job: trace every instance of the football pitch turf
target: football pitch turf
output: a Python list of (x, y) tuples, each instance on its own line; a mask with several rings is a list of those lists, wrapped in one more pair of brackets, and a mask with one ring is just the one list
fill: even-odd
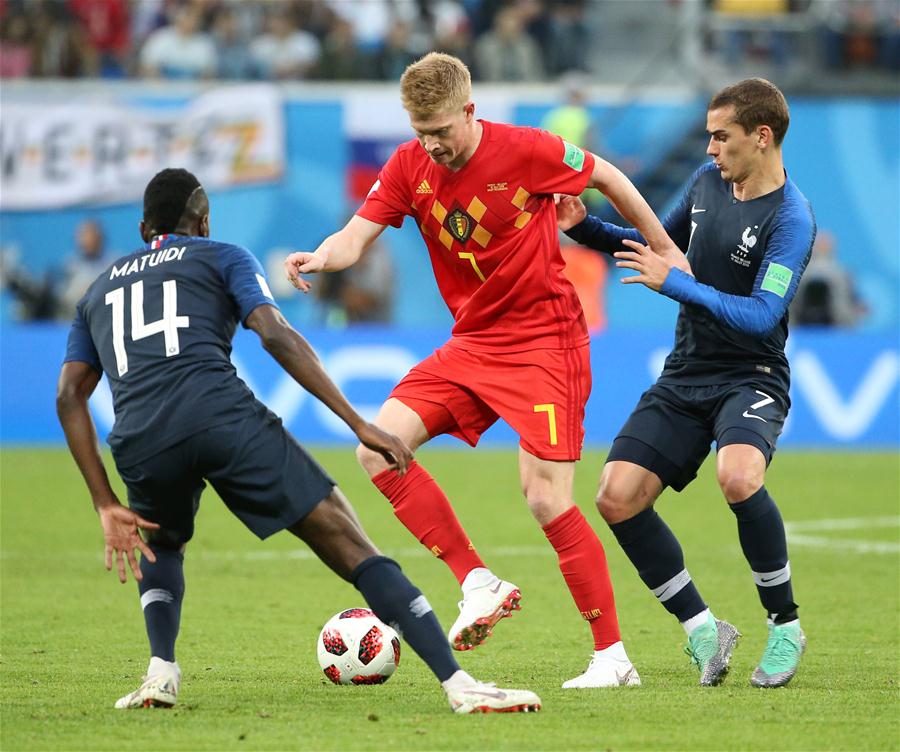
[[(643, 679), (643, 687), (563, 692), (559, 684), (584, 670), (590, 655), (589, 633), (568, 595), (551, 549), (520, 497), (515, 450), (435, 450), (419, 452), (419, 459), (444, 486), (487, 564), (523, 590), (523, 610), (498, 625), (493, 636), (479, 650), (458, 654), (462, 667), (478, 678), (539, 692), (544, 710), (537, 715), (454, 716), (432, 675), (405, 644), (398, 673), (383, 686), (339, 687), (327, 682), (316, 662), (315, 643), (320, 627), (333, 613), (364, 602), (353, 587), (337, 579), (299, 542), (286, 532), (260, 544), (207, 489), (186, 559), (186, 594), (177, 656), (185, 677), (175, 710), (115, 711), (111, 704), (138, 685), (149, 658), (134, 581), (123, 586), (102, 567), (102, 533), (75, 465), (63, 450), (3, 450), (0, 470), (2, 574), (2, 640), (0, 746), (4, 750), (350, 750), (489, 749), (900, 750), (898, 503), (898, 454), (779, 452), (766, 482), (790, 528), (792, 573), (809, 646), (797, 676), (785, 690), (755, 690), (747, 682), (765, 644), (765, 619), (739, 546), (734, 518), (719, 495), (712, 461), (707, 461), (700, 478), (681, 495), (667, 492), (657, 508), (683, 542), (688, 569), (717, 616), (733, 622), (743, 633), (724, 686), (702, 689), (683, 649), (684, 632), (643, 586), (591, 503), (604, 453), (590, 451), (577, 469), (576, 497), (607, 549), (626, 646)], [(312, 450), (351, 498), (372, 538), (423, 589), (445, 627), (455, 618), (458, 588), (450, 572), (412, 539), (357, 467), (351, 449)]]

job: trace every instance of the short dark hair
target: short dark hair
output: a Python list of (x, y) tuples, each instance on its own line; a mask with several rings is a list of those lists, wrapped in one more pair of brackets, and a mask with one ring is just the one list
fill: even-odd
[(761, 78), (750, 78), (724, 88), (714, 95), (710, 101), (708, 110), (714, 110), (733, 105), (735, 112), (734, 120), (748, 134), (760, 125), (768, 125), (772, 130), (775, 144), (780, 146), (788, 129), (790, 117), (787, 103), (783, 94), (773, 83)]
[(143, 215), (145, 224), (157, 233), (171, 233), (176, 229), (184, 213), (188, 200), (195, 190), (201, 185), (198, 179), (188, 170), (181, 168), (167, 168), (157, 173), (148, 184), (144, 192)]

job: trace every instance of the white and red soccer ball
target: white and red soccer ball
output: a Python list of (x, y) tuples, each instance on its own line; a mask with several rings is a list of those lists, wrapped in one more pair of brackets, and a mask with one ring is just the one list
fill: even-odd
[(371, 610), (364, 608), (353, 608), (338, 613), (324, 625), (317, 641), (317, 656), (323, 672), (334, 684), (383, 684), (395, 671), (400, 661), (400, 640), (396, 631), (379, 620)]

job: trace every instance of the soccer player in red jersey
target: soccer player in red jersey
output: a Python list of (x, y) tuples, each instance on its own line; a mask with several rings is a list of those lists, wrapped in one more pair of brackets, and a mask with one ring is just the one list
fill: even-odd
[[(304, 293), (311, 286), (300, 274), (340, 270), (352, 265), (388, 225), (399, 227), (408, 215), (420, 226), (441, 293), (455, 319), (451, 340), (419, 364), (397, 385), (375, 419), (376, 425), (402, 438), (413, 451), (433, 437), (448, 432), (472, 445), (501, 416), (520, 435), (520, 481), (530, 509), (558, 554), (560, 568), (579, 611), (592, 629), (595, 653), (587, 672), (562, 686), (580, 688), (640, 683), (621, 641), (613, 593), (602, 544), (573, 501), (574, 462), (581, 456), (584, 408), (591, 388), (588, 330), (574, 288), (564, 277), (553, 194), (579, 195), (587, 186), (602, 190), (625, 217), (637, 226), (658, 253), (676, 250), (656, 217), (628, 179), (609, 163), (544, 131), (476, 120), (468, 68), (456, 57), (432, 52), (407, 68), (401, 79), (401, 97), (416, 137), (400, 146), (385, 165), (361, 208), (343, 229), (327, 238), (313, 253), (294, 252), (285, 259), (286, 276)], [(448, 636), (455, 649), (466, 650), (481, 644), (498, 621), (519, 606), (520, 589), (492, 574), (475, 550), (442, 490), (425, 470), (414, 461), (403, 477), (377, 453), (360, 446), (356, 456), (403, 524), (454, 572), (464, 591), (459, 615)]]

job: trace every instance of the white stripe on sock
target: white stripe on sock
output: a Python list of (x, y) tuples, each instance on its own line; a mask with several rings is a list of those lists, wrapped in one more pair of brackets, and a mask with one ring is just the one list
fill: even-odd
[(656, 588), (651, 589), (653, 593), (662, 604), (675, 596), (682, 589), (692, 581), (687, 570), (683, 569), (668, 581)]
[(171, 603), (174, 599), (174, 595), (169, 591), (164, 589), (157, 588), (151, 589), (142, 594), (140, 599), (142, 609), (146, 609), (146, 607), (152, 603), (157, 602)]
[(420, 618), (432, 611), (432, 608), (424, 595), (421, 595), (410, 602), (409, 607), (410, 611), (418, 618)]
[(783, 584), (789, 581), (791, 577), (790, 563), (788, 561), (783, 568), (768, 572), (752, 572), (753, 577), (756, 584), (761, 587), (772, 587)]

